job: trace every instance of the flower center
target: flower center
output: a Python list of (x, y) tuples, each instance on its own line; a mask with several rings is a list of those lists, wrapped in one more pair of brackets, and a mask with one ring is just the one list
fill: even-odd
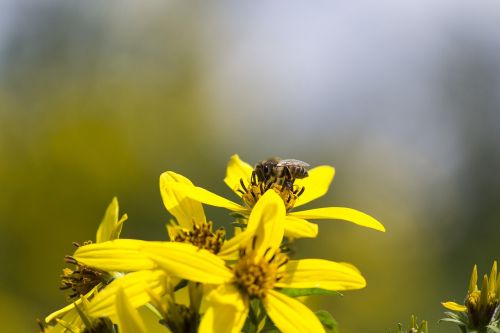
[(197, 332), (198, 327), (200, 319), (198, 313), (189, 307), (181, 304), (175, 303), (171, 303), (166, 316), (160, 322), (168, 327), (172, 333), (184, 333)]
[(237, 264), (233, 267), (234, 277), (233, 283), (243, 292), (247, 294), (251, 298), (265, 298), (267, 291), (273, 288), (275, 283), (282, 279), (283, 277), (278, 271), (281, 266), (285, 265), (288, 261), (288, 257), (277, 250), (274, 254), (270, 255), (270, 250), (269, 248), (259, 261), (256, 262), (254, 251), (251, 251), (247, 253), (243, 249), (240, 253), (240, 259)]
[[(89, 292), (100, 283), (107, 284), (112, 280), (112, 276), (104, 271), (87, 266), (80, 263), (71, 256), (65, 256), (65, 262), (76, 266), (75, 269), (64, 268), (61, 277), (61, 281), (60, 290), (71, 290), (67, 297), (68, 301), (71, 301)], [(79, 244), (74, 243), (75, 246), (79, 247)], [(84, 245), (85, 245), (92, 242), (85, 242)]]
[(251, 177), (250, 181), (246, 186), (244, 180), (240, 179), (241, 188), (237, 190), (242, 194), (242, 198), (244, 202), (249, 208), (253, 208), (262, 195), (268, 190), (272, 189), (280, 196), (284, 203), (287, 211), (288, 212), (292, 210), (296, 201), (305, 191), (305, 187), (298, 186), (293, 184), (293, 179), (291, 180), (283, 178), (272, 178), (265, 180), (259, 180), (259, 179), (254, 172)]
[(178, 234), (175, 236), (174, 241), (179, 242), (190, 243), (196, 246), (207, 250), (215, 254), (219, 252), (225, 240), (225, 228), (220, 228), (214, 232), (212, 231), (213, 227), (213, 223), (211, 221), (203, 224), (197, 225), (193, 223), (193, 229), (189, 230), (178, 228)]

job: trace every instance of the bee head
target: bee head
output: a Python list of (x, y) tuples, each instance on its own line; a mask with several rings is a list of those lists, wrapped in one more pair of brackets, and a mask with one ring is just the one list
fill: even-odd
[(273, 170), (276, 166), (278, 162), (278, 160), (274, 158), (273, 158), (261, 161), (256, 164), (254, 169), (259, 181), (265, 181), (269, 179), (269, 178), (273, 176)]

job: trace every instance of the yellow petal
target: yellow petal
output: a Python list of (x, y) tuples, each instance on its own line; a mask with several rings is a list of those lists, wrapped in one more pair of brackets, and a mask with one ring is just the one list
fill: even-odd
[(200, 187), (193, 186), (189, 186), (185, 184), (176, 183), (174, 187), (178, 189), (184, 193), (184, 194), (192, 199), (208, 205), (225, 208), (233, 211), (240, 212), (244, 212), (248, 210), (248, 209), (225, 198), (215, 194)]
[(449, 301), (447, 302), (442, 302), (441, 304), (446, 308), (450, 310), (462, 312), (466, 311), (466, 307), (463, 305), (457, 303), (455, 302)]
[(230, 157), (227, 167), (226, 174), (224, 181), (235, 193), (241, 197), (241, 193), (237, 191), (241, 186), (240, 181), (242, 178), (244, 182), (247, 182), (251, 176), (253, 169), (249, 164), (241, 160), (237, 154)]
[(151, 270), (156, 268), (156, 264), (149, 258), (140, 251), (141, 245), (148, 242), (138, 240), (126, 239), (116, 239), (116, 240), (100, 243), (86, 245), (78, 248), (73, 256), (76, 260), (88, 266), (94, 267), (106, 271), (118, 271), (125, 272), (141, 270)]
[[(49, 323), (56, 319), (64, 316), (68, 313), (74, 311), (75, 303), (72, 303), (48, 315), (45, 319), (45, 323)], [(76, 302), (82, 301), (79, 299)]]
[(242, 245), (243, 244), (247, 244), (254, 235), (255, 234), (246, 229), (245, 231), (235, 235), (235, 236), (228, 240), (224, 242), (220, 250), (217, 254), (217, 256), (225, 260), (233, 260), (238, 259), (238, 253)]
[(276, 249), (280, 246), (284, 233), (284, 227), (286, 212), (282, 200), (275, 191), (267, 191), (258, 201), (250, 214), (247, 226), (247, 230), (255, 230), (255, 236), (256, 238), (254, 251), (255, 255), (255, 261), (258, 262), (266, 252), (273, 256)]
[(175, 276), (197, 282), (212, 284), (221, 284), (232, 279), (233, 275), (230, 269), (226, 266), (225, 261), (212, 253), (204, 249), (200, 249), (190, 244), (175, 242), (148, 242), (141, 247), (142, 253), (150, 258), (158, 267)]
[(267, 293), (263, 303), (267, 313), (279, 330), (284, 333), (320, 333), (325, 331), (321, 323), (311, 310), (299, 301), (289, 297), (274, 290), (269, 290)]
[(355, 267), (350, 264), (318, 259), (291, 260), (284, 268), (282, 272), (284, 276), (280, 281), (275, 284), (279, 288), (318, 288), (337, 291), (359, 289), (366, 287), (366, 281), (359, 271)]
[(128, 219), (126, 213), (119, 220), (119, 208), (118, 201), (116, 197), (114, 197), (109, 205), (106, 210), (104, 217), (99, 226), (97, 231), (96, 238), (96, 242), (98, 243), (119, 238), (122, 228), (123, 222)]
[(481, 292), (480, 297), (479, 306), (483, 308), (483, 309), (487, 307), (488, 302), (489, 290), (488, 277), (485, 273), (483, 276), (483, 281), (481, 287)]
[(181, 227), (189, 229), (192, 229), (194, 222), (197, 226), (206, 222), (205, 214), (201, 203), (186, 196), (185, 192), (176, 190), (174, 185), (178, 183), (184, 184), (189, 187), (189, 186), (194, 187), (191, 181), (187, 178), (179, 174), (169, 171), (167, 171), (160, 175), (160, 191), (164, 205), (168, 212), (174, 216)]
[(54, 320), (57, 324), (47, 332), (54, 333), (70, 333), (74, 332), (77, 333), (82, 332), (85, 328), (81, 318), (79, 314), (73, 306), (73, 311), (69, 312), (61, 319), (57, 318)]
[(308, 172), (309, 176), (305, 178), (301, 179), (297, 179), (295, 182), (296, 185), (303, 186), (305, 189), (304, 193), (298, 198), (295, 204), (295, 207), (301, 206), (326, 194), (335, 174), (335, 170), (332, 166), (317, 166), (309, 171)]
[(289, 213), (289, 217), (290, 216), (296, 217), (304, 219), (336, 219), (348, 221), (356, 224), (362, 226), (385, 232), (385, 228), (382, 224), (372, 217), (362, 212), (358, 211), (354, 209), (343, 207), (327, 207), (325, 208), (321, 208), (302, 211), (294, 212)]
[(166, 224), (166, 228), (168, 236), (171, 241), (175, 240), (175, 239), (179, 234), (180, 227), (177, 226), (173, 220), (171, 220), (170, 223)]
[(85, 295), (74, 302), (64, 307), (63, 308), (52, 313), (45, 318), (45, 323), (49, 323), (51, 322), (57, 318), (61, 318), (63, 317), (68, 321), (66, 317), (68, 313), (72, 312), (77, 315), (77, 313), (75, 309), (75, 304), (79, 306), (83, 303), (83, 299), (87, 299), (93, 296), (102, 285), (103, 284), (99, 284), (99, 285), (95, 287)]
[(137, 308), (148, 303), (151, 300), (147, 289), (158, 295), (165, 294), (166, 276), (163, 271), (139, 271), (130, 273), (122, 277), (115, 279), (94, 297), (90, 302), (87, 312), (92, 317), (111, 317), (113, 320), (117, 318), (115, 302), (115, 298), (119, 290), (124, 290), (128, 301), (132, 307)]
[(298, 218), (294, 216), (287, 215), (285, 219), (285, 236), (292, 238), (313, 238), (317, 237), (318, 232), (318, 228), (317, 224), (312, 223), (306, 220)]
[(490, 274), (488, 284), (488, 289), (490, 293), (496, 294), (497, 287), (496, 283), (497, 277), (497, 261), (494, 261)]
[[(45, 319), (46, 323), (57, 324), (49, 332), (59, 332), (64, 333), (73, 332), (78, 333), (83, 331), (85, 327), (84, 322), (88, 324), (89, 318), (87, 311), (89, 304), (88, 298), (95, 294), (102, 285), (100, 284), (91, 290), (91, 291), (63, 309), (52, 314)], [(67, 307), (70, 311), (63, 312)]]
[(229, 284), (225, 284), (214, 290), (207, 296), (208, 306), (200, 324), (198, 332), (201, 333), (240, 333), (247, 317), (249, 307), (248, 304), (248, 300), (244, 297), (242, 295), (237, 288)]
[(117, 321), (120, 333), (145, 333), (146, 329), (144, 323), (135, 307), (133, 306), (122, 288), (119, 288), (116, 294), (116, 311), (118, 319)]
[(478, 290), (477, 283), (477, 279), (478, 275), (477, 270), (477, 265), (474, 265), (469, 285), (469, 289), (468, 290), (469, 294), (474, 292), (474, 291)]

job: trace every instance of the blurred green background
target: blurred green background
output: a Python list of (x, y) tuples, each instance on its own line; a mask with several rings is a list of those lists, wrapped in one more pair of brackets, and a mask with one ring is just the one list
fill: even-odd
[[(158, 191), (158, 177), (162, 171), (174, 170), (187, 176), (199, 185), (229, 197), (233, 195), (222, 183), (228, 158), (235, 152), (250, 163), (272, 156), (301, 159), (313, 165), (329, 164), (336, 167), (337, 175), (328, 194), (308, 207), (331, 205), (352, 207), (373, 215), (388, 228), (385, 234), (337, 221), (321, 221), (319, 238), (296, 243), (300, 256), (353, 262), (369, 280), (367, 289), (345, 293), (344, 298), (317, 298), (311, 306), (330, 310), (344, 332), (385, 332), (413, 314), (430, 321), (431, 332), (456, 332), (455, 326), (436, 323), (442, 316), (441, 300), (463, 300), (472, 266), (478, 262), (480, 272), (488, 272), (494, 259), (499, 259), (500, 211), (500, 6), (497, 2), (425, 1), (411, 3), (386, 0), (353, 2), (341, 1), (310, 3), (177, 2), (5, 0), (0, 1), (0, 320), (4, 332), (35, 332), (35, 321), (65, 304), (57, 285), (65, 254), (73, 252), (72, 242), (93, 239), (104, 210), (114, 195), (118, 196), (122, 212), (129, 213), (123, 236), (165, 240), (164, 224), (169, 220)], [(225, 211), (207, 208), (209, 217), (221, 224), (229, 219)]]

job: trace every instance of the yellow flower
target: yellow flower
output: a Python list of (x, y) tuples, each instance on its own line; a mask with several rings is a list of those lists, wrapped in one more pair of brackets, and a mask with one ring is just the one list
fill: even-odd
[(194, 186), (189, 182), (170, 184), (178, 191), (183, 192), (185, 196), (206, 204), (218, 207), (222, 207), (247, 217), (255, 205), (268, 190), (273, 189), (281, 198), (285, 205), (287, 212), (285, 222), (285, 236), (292, 238), (317, 237), (318, 229), (317, 224), (311, 223), (306, 219), (338, 219), (348, 221), (366, 227), (385, 232), (384, 226), (379, 222), (370, 216), (354, 209), (343, 207), (329, 207), (297, 211), (292, 210), (322, 196), (326, 193), (334, 175), (334, 168), (329, 166), (320, 166), (310, 169), (308, 177), (295, 180), (293, 189), (278, 183), (267, 183), (259, 182), (252, 174), (253, 168), (248, 164), (242, 161), (237, 155), (233, 155), (228, 163), (226, 176), (224, 182), (243, 200), (244, 206), (199, 187)]
[[(133, 279), (140, 280), (140, 284), (147, 288), (147, 281), (151, 281), (148, 275), (153, 272), (145, 271), (143, 272), (131, 273), (126, 278), (115, 280), (120, 282), (112, 287), (105, 293), (99, 293), (89, 302), (87, 298), (83, 296), (72, 304), (74, 310), (68, 312), (61, 318), (56, 318), (57, 324), (53, 327), (46, 327), (43, 332), (60, 333), (107, 332), (111, 333), (117, 331), (113, 327), (113, 322), (117, 323), (119, 328), (120, 332), (137, 333), (146, 332), (143, 321), (136, 309), (137, 307), (146, 303), (142, 299), (141, 295), (137, 293), (137, 283), (133, 283)], [(158, 286), (151, 286), (157, 293)], [(161, 272), (155, 272), (156, 275), (160, 274), (165, 275)], [(124, 292), (124, 288), (128, 288), (128, 292)]]
[(337, 291), (363, 288), (366, 284), (365, 280), (358, 270), (349, 264), (317, 259), (289, 260), (279, 249), (284, 233), (285, 208), (280, 197), (273, 191), (268, 191), (256, 204), (249, 217), (249, 224), (256, 225), (255, 237), (243, 244), (239, 261), (229, 267), (223, 259), (204, 249), (200, 249), (190, 244), (175, 242), (151, 242), (135, 240), (116, 240), (99, 244), (91, 244), (78, 248), (73, 257), (87, 265), (108, 271), (119, 270), (131, 271), (157, 269), (163, 269), (166, 273), (188, 280), (205, 284), (209, 293), (207, 297), (208, 306), (200, 324), (199, 332), (240, 332), (249, 312), (249, 300), (260, 299), (267, 313), (275, 325), (283, 332), (324, 332), (322, 325), (313, 312), (300, 302), (279, 292), (280, 288), (318, 288)]
[(182, 175), (172, 172), (164, 172), (160, 177), (160, 191), (165, 208), (175, 217), (175, 221), (171, 221), (167, 226), (167, 231), (171, 241), (184, 242), (190, 243), (200, 248), (206, 249), (224, 259), (235, 259), (240, 244), (253, 236), (254, 229), (249, 224), (245, 231), (228, 240), (225, 239), (225, 230), (222, 228), (216, 231), (212, 231), (213, 224), (207, 220), (201, 203), (188, 197), (184, 192), (179, 190), (176, 186), (178, 184), (194, 187), (191, 181)]
[[(500, 316), (500, 274), (497, 273), (497, 262), (494, 261), (489, 277), (485, 274), (483, 278), (481, 289), (478, 288), (477, 283), (478, 278), (477, 267), (475, 264), (472, 272), (468, 290), (465, 300), (465, 304), (463, 305), (450, 301), (441, 303), (444, 307), (450, 310), (465, 314), (458, 316), (451, 315), (453, 321), (471, 329), (483, 329), (487, 327), (498, 320)], [(498, 328), (497, 322), (494, 327)]]
[[(79, 316), (75, 309), (75, 305), (80, 305), (83, 301), (80, 296), (84, 296), (85, 301), (92, 298), (103, 285), (99, 278), (101, 272), (89, 269), (75, 261), (70, 256), (66, 261), (77, 264), (77, 269), (73, 270), (68, 269), (64, 269), (62, 278), (64, 286), (78, 292), (78, 299), (65, 307), (52, 313), (45, 318), (45, 323), (57, 323), (62, 332), (67, 330), (66, 326), (61, 326), (61, 317), (68, 326), (76, 327), (82, 324)], [(108, 206), (96, 234), (96, 242), (99, 243), (115, 239), (119, 237), (123, 224), (127, 219), (127, 214), (122, 215), (119, 219), (119, 207), (117, 198), (115, 196)], [(90, 285), (83, 286), (76, 284), (81, 277), (82, 280), (89, 281), (89, 276), (93, 278)], [(56, 332), (55, 326), (50, 332)]]
[[(44, 326), (47, 326), (43, 332), (58, 333), (70, 332), (79, 333), (84, 330), (85, 326), (79, 313), (76, 308), (78, 306), (81, 312), (85, 313), (88, 305), (88, 297), (92, 297), (98, 289), (94, 288), (93, 290), (86, 295), (82, 296), (77, 300), (69, 305), (60, 310), (55, 312), (48, 316), (45, 320)], [(49, 324), (54, 326), (48, 326)]]
[[(68, 311), (60, 318), (55, 318), (54, 320), (57, 324), (54, 326), (50, 326), (46, 324), (41, 324), (42, 330), (43, 333), (74, 333), (97, 332), (110, 333), (115, 332), (113, 323), (109, 318), (103, 317), (93, 317), (88, 314), (88, 310), (89, 302), (87, 296), (81, 296), (79, 299), (71, 304), (72, 311)], [(98, 291), (96, 287), (94, 291)]]

